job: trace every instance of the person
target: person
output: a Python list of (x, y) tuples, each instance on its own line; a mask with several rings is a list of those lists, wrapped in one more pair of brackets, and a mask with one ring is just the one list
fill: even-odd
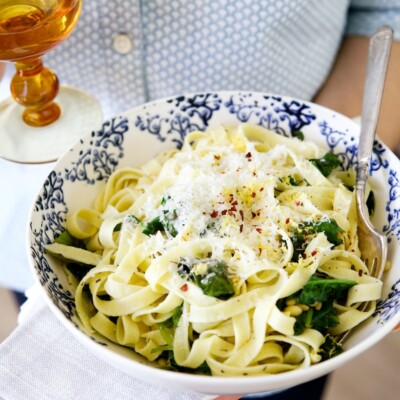
[[(46, 64), (56, 71), (62, 83), (75, 85), (93, 94), (101, 103), (106, 118), (151, 100), (188, 92), (200, 92), (210, 90), (246, 90), (276, 93), (314, 101), (351, 117), (360, 116), (369, 36), (385, 23), (394, 27), (396, 40), (400, 39), (400, 0), (339, 0), (334, 2), (327, 0), (257, 0), (253, 1), (213, 0), (184, 0), (112, 1), (100, 6), (97, 1), (84, 1), (81, 17), (75, 30), (69, 38), (45, 57)], [(388, 147), (395, 148), (399, 143), (399, 75), (399, 43), (394, 44), (378, 132)]]
[[(99, 2), (95, 0), (84, 0), (80, 20), (71, 36), (44, 57), (46, 65), (54, 69), (62, 83), (77, 86), (94, 95), (100, 102), (106, 118), (151, 100), (189, 92), (201, 92), (213, 90), (246, 90), (275, 93), (313, 101), (351, 117), (360, 116), (369, 36), (383, 23), (393, 27), (396, 40), (400, 40), (400, 0), (338, 0), (334, 2), (327, 0), (172, 0), (135, 0)], [(378, 127), (378, 135), (392, 150), (400, 146), (400, 95), (400, 43), (394, 42)], [(298, 398), (320, 399), (327, 377), (322, 378), (265, 398), (271, 399)], [(241, 396), (226, 396), (219, 399), (232, 400)], [(3, 268), (1, 273), (7, 275), (7, 269)], [(5, 223), (1, 228), (6, 236)], [(24, 246), (17, 241), (14, 245)]]

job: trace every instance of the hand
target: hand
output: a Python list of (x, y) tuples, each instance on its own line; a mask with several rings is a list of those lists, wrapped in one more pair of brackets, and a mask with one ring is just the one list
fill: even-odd
[[(344, 39), (343, 43), (331, 72), (322, 88), (313, 101), (330, 108), (350, 117), (355, 117), (361, 115), (361, 110), (364, 87), (369, 40), (367, 37), (348, 37)], [(400, 69), (400, 42), (395, 41), (392, 48), (383, 96), (382, 105), (378, 122), (377, 134), (387, 146), (393, 150), (397, 149), (400, 144), (400, 114), (398, 111), (400, 108), (400, 97), (398, 94), (400, 90), (400, 75), (398, 72)]]

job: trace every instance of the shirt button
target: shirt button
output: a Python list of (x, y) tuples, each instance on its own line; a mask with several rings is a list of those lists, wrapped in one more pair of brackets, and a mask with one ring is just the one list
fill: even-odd
[(127, 54), (132, 51), (133, 46), (133, 42), (131, 37), (126, 33), (120, 33), (114, 36), (112, 46), (115, 51), (120, 54)]

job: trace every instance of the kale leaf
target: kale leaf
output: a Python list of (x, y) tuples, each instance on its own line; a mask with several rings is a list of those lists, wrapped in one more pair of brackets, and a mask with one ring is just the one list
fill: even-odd
[(93, 266), (88, 264), (73, 262), (69, 262), (65, 264), (65, 268), (69, 270), (74, 276), (77, 280), (79, 282), (80, 282)]
[(70, 234), (68, 230), (64, 230), (54, 241), (56, 243), (62, 244), (67, 246), (78, 247), (76, 248), (86, 249), (86, 245), (84, 241), (75, 237)]
[(157, 324), (158, 330), (159, 328), (161, 334), (167, 345), (156, 348), (155, 351), (163, 350), (161, 358), (167, 361), (166, 369), (183, 372), (204, 374), (211, 375), (211, 371), (206, 362), (203, 362), (199, 367), (195, 368), (190, 368), (181, 366), (177, 364), (174, 357), (173, 348), (173, 344), (175, 333), (176, 328), (181, 317), (183, 305), (181, 305), (172, 310), (172, 316), (166, 320)]
[(298, 297), (298, 303), (303, 304), (310, 305), (316, 302), (330, 302), (335, 299), (339, 299), (345, 295), (351, 287), (357, 284), (357, 282), (351, 280), (341, 279), (323, 279), (312, 276), (311, 278), (301, 291)]
[(341, 164), (341, 163), (337, 156), (331, 152), (327, 152), (322, 158), (318, 159), (312, 159), (308, 160), (311, 161), (325, 177), (329, 176), (332, 171)]
[(335, 245), (335, 246), (339, 245), (343, 243), (342, 239), (339, 237), (339, 233), (343, 231), (334, 219), (331, 219), (327, 220), (321, 220), (315, 224), (314, 225), (315, 230), (319, 233), (324, 232), (329, 242)]
[(171, 350), (166, 352), (167, 354), (167, 361), (168, 363), (166, 369), (174, 371), (190, 373), (195, 374), (207, 375), (211, 375), (211, 371), (208, 365), (205, 360), (201, 365), (200, 364), (197, 368), (193, 368), (181, 366), (177, 364), (175, 360), (173, 351)]
[(321, 345), (320, 350), (320, 354), (322, 357), (322, 361), (329, 359), (338, 355), (342, 353), (343, 351), (342, 345), (339, 343), (337, 343), (334, 337), (329, 334), (325, 336), (325, 342)]
[[(204, 294), (224, 300), (228, 299), (235, 294), (233, 283), (228, 274), (228, 270), (225, 262), (221, 260), (216, 260), (204, 259), (202, 260), (197, 260), (193, 261), (183, 260), (178, 264), (178, 272), (180, 276), (195, 283), (203, 292)], [(205, 272), (200, 272), (196, 269), (200, 264), (207, 265)]]
[[(302, 328), (301, 332), (306, 328), (312, 328), (320, 332), (325, 333), (328, 328), (336, 326), (339, 322), (339, 319), (335, 311), (333, 306), (333, 302), (328, 302), (323, 304), (319, 310), (312, 308), (306, 311), (306, 319), (304, 327), (302, 325), (300, 316), (296, 318), (295, 330)], [(297, 328), (296, 325), (300, 325)], [(307, 319), (308, 316), (309, 322)]]
[(286, 301), (294, 299), (297, 304), (302, 304), (306, 305), (310, 308), (296, 317), (296, 321), (294, 327), (295, 336), (301, 334), (305, 329), (310, 328), (317, 330), (325, 335), (328, 329), (335, 326), (340, 322), (333, 305), (335, 301), (339, 301), (347, 295), (349, 289), (357, 283), (354, 281), (339, 279), (331, 279), (314, 274), (306, 285), (299, 291), (277, 302), (277, 307), (282, 311), (286, 308)]
[(329, 242), (336, 246), (341, 244), (343, 242), (339, 234), (343, 231), (334, 219), (328, 219), (326, 220), (320, 220), (314, 223), (307, 221), (300, 223), (297, 228), (292, 230), (291, 238), (294, 250), (293, 254), (292, 261), (297, 262), (300, 256), (304, 254), (305, 249), (308, 243), (317, 233), (321, 233), (323, 232), (326, 236)]
[(157, 326), (163, 338), (168, 345), (164, 348), (172, 351), (175, 331), (182, 313), (182, 305), (175, 308), (172, 312), (172, 316), (168, 319), (164, 321), (157, 324)]
[[(61, 244), (68, 246), (84, 249), (86, 250), (86, 246), (85, 241), (77, 238), (71, 235), (68, 230), (64, 230), (53, 242)], [(78, 281), (78, 282), (82, 280), (89, 270), (93, 268), (93, 265), (89, 265), (84, 263), (78, 262), (66, 262), (65, 266), (74, 276)]]

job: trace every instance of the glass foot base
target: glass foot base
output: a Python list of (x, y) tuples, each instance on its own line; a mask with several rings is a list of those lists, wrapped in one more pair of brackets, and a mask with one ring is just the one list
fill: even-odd
[(83, 136), (101, 128), (102, 120), (102, 114), (100, 106), (95, 98), (81, 90), (70, 86), (61, 86), (55, 102), (61, 106), (61, 117), (55, 122), (45, 127), (31, 127), (22, 120), (22, 115), (24, 108), (11, 99), (7, 100), (0, 104), (0, 157), (16, 162), (27, 163), (41, 163), (55, 161)]

